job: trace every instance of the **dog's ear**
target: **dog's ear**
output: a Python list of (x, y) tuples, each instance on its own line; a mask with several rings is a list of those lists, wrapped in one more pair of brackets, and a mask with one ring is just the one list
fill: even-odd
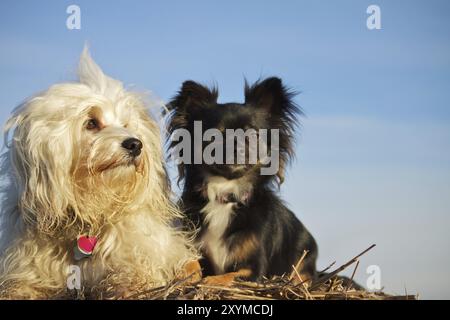
[(291, 91), (284, 86), (281, 79), (276, 77), (271, 77), (262, 81), (258, 81), (251, 86), (245, 81), (245, 103), (254, 108), (265, 112), (270, 122), (270, 129), (279, 129), (279, 147), (280, 153), (279, 166), (279, 170), (277, 174), (280, 185), (284, 180), (284, 174), (287, 164), (294, 154), (293, 148), (294, 140), (294, 131), (298, 123), (297, 116), (303, 114), (293, 100), (296, 93)]
[(46, 106), (47, 99), (40, 96), (28, 101), (16, 108), (13, 115), (7, 122), (5, 128), (5, 139), (12, 131), (12, 136), (7, 144), (9, 151), (11, 165), (16, 176), (19, 195), (19, 205), (24, 221), (34, 226), (41, 232), (50, 234), (62, 224), (67, 222), (68, 213), (73, 197), (71, 185), (68, 181), (70, 175), (69, 171), (72, 160), (73, 145), (69, 133), (64, 132), (69, 127), (59, 121), (46, 121), (45, 117), (48, 113), (42, 112)]
[(284, 86), (281, 79), (276, 77), (271, 77), (262, 81), (258, 81), (251, 86), (245, 80), (245, 103), (254, 107), (262, 109), (274, 114), (280, 114), (292, 111), (292, 104), (291, 100), (295, 94), (291, 92), (286, 88)]
[(183, 82), (182, 87), (178, 93), (170, 102), (166, 107), (170, 110), (175, 110), (175, 112), (188, 112), (202, 107), (206, 107), (217, 102), (218, 92), (217, 88), (209, 89), (209, 88), (191, 80)]
[[(169, 103), (166, 107), (170, 113), (170, 116), (168, 120), (167, 131), (166, 137), (169, 149), (171, 149), (176, 145), (176, 141), (171, 141), (170, 139), (175, 130), (182, 129), (188, 129), (195, 119), (195, 114), (203, 109), (213, 105), (217, 103), (218, 92), (217, 88), (210, 89), (207, 87), (190, 80), (184, 82), (181, 89), (177, 94)], [(185, 175), (185, 169), (183, 164), (178, 164), (178, 184), (182, 181)]]

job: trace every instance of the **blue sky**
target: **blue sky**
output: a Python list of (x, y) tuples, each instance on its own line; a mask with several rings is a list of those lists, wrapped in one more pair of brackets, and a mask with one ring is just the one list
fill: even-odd
[[(297, 159), (289, 171), (282, 193), (288, 204), (311, 230), (318, 241), (320, 252), (319, 267), (325, 267), (335, 259), (338, 265), (375, 242), (378, 246), (362, 259), (357, 278), (364, 285), (366, 266), (373, 264), (380, 265), (382, 282), (389, 293), (418, 293), (425, 298), (450, 298), (450, 280), (448, 274), (450, 236), (446, 233), (450, 225), (450, 27), (450, 2), (443, 0), (419, 1), (353, 0), (331, 1), (227, 1), (221, 3), (210, 1), (0, 1), (0, 120), (4, 122), (12, 108), (28, 96), (56, 82), (74, 79), (77, 61), (86, 40), (90, 44), (93, 57), (107, 73), (140, 90), (151, 90), (164, 100), (169, 99), (186, 78), (220, 86), (220, 101), (243, 101), (243, 77), (252, 81), (264, 76), (277, 75), (293, 88), (302, 92), (297, 99), (306, 114), (297, 146)], [(382, 29), (369, 31), (366, 27), (366, 9), (372, 3), (381, 7)], [(68, 30), (65, 25), (67, 7), (72, 3), (81, 7), (81, 30)]]

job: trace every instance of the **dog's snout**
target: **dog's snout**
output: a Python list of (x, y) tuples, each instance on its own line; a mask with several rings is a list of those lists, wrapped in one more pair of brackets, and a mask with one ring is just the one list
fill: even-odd
[(127, 150), (128, 150), (130, 154), (134, 156), (138, 156), (141, 152), (142, 146), (143, 146), (141, 141), (139, 139), (133, 138), (128, 138), (122, 142), (122, 147)]

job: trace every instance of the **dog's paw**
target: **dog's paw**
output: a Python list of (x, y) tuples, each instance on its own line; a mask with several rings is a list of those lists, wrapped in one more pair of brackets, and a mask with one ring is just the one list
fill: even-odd
[(210, 276), (206, 277), (202, 280), (202, 284), (204, 284), (214, 286), (231, 286), (237, 279), (243, 280), (247, 279), (252, 275), (252, 271), (249, 269), (240, 269), (240, 270), (233, 272), (226, 273), (221, 275)]
[(204, 284), (214, 286), (231, 286), (234, 282), (236, 278), (237, 277), (233, 274), (230, 273), (226, 274), (206, 277), (202, 280), (202, 284)]
[(182, 272), (181, 273), (180, 278), (188, 278), (189, 283), (196, 283), (201, 281), (202, 279), (202, 269), (200, 264), (198, 260), (194, 260), (187, 263), (185, 265)]

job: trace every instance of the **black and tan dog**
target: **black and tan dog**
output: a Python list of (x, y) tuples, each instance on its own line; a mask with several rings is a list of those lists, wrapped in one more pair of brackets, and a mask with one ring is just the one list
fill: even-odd
[[(279, 132), (277, 146), (270, 136), (266, 142), (267, 150), (276, 150), (279, 155), (279, 167), (273, 175), (261, 175), (262, 162), (239, 164), (193, 164), (193, 162), (179, 164), (179, 180), (185, 182), (182, 197), (182, 207), (191, 225), (198, 228), (197, 243), (204, 256), (204, 275), (210, 275), (206, 281), (210, 283), (228, 283), (237, 277), (258, 281), (263, 276), (279, 275), (291, 272), (293, 266), (306, 249), (309, 252), (302, 264), (300, 274), (306, 279), (313, 280), (316, 276), (316, 266), (317, 248), (315, 240), (304, 226), (286, 206), (277, 194), (277, 189), (284, 179), (284, 172), (287, 164), (293, 155), (294, 131), (300, 111), (292, 99), (294, 94), (287, 89), (279, 78), (272, 77), (258, 82), (251, 86), (245, 85), (245, 103), (217, 103), (218, 91), (191, 81), (184, 82), (180, 91), (169, 104), (171, 114), (169, 125), (169, 134), (183, 128), (194, 135), (194, 121), (201, 121), (203, 130), (214, 128), (224, 133), (228, 129), (254, 129), (257, 133), (262, 129), (270, 130), (275, 129)], [(173, 149), (177, 143), (172, 140), (169, 146)], [(202, 148), (207, 147), (203, 141)], [(194, 150), (194, 141), (191, 146)]]

